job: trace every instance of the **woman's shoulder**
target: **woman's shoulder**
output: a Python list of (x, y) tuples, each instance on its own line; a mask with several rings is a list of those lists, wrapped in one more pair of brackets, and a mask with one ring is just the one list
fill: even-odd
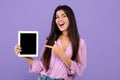
[(80, 38), (80, 41), (84, 42), (85, 40), (82, 38)]
[(86, 45), (86, 41), (82, 38), (81, 38), (79, 44), (81, 45), (79, 46), (83, 46)]

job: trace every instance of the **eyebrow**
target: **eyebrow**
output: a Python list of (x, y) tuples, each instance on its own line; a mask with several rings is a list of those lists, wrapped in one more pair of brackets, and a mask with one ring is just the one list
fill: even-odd
[[(66, 15), (65, 11), (64, 13), (60, 14), (62, 15)], [(57, 13), (56, 16), (58, 16)]]

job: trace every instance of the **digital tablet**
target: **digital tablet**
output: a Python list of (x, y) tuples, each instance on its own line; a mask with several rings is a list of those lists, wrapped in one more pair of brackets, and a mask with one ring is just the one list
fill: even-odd
[(21, 57), (37, 57), (38, 55), (38, 31), (18, 31), (18, 43), (22, 49), (21, 50), (21, 51), (18, 56)]

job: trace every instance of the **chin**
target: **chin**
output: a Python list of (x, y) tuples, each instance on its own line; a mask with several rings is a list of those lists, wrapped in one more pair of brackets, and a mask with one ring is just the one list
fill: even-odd
[(59, 29), (61, 32), (65, 30), (63, 29)]

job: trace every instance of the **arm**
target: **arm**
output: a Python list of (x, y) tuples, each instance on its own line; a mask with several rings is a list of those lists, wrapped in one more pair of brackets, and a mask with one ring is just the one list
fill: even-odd
[(65, 54), (62, 48), (61, 49), (55, 40), (54, 46), (45, 45), (45, 47), (52, 48), (52, 53), (60, 57), (61, 58), (68, 68), (72, 67), (71, 66), (71, 62), (72, 62), (70, 58)]
[[(17, 57), (20, 52), (22, 48), (17, 44), (17, 46), (16, 44), (14, 49), (16, 56), (17, 54)], [(24, 58), (31, 66), (33, 63), (33, 59), (30, 57), (24, 57)]]
[[(25, 60), (26, 61), (30, 64), (29, 72), (41, 73), (39, 72), (43, 71), (43, 68), (41, 60), (34, 60), (30, 57), (23, 57)], [(21, 49), (19, 45), (16, 45), (14, 49), (15, 50), (15, 54), (18, 55), (20, 53)]]
[(59, 54), (60, 59), (61, 58), (68, 68), (72, 67), (71, 66), (72, 61), (65, 53), (61, 51)]
[[(22, 48), (17, 44), (17, 46), (16, 44), (14, 49), (16, 56), (17, 54), (17, 57), (20, 52)], [(31, 66), (33, 63), (33, 59), (30, 57), (24, 57), (24, 58)]]
[(82, 38), (81, 40), (79, 49), (78, 54), (79, 59), (78, 62), (74, 61), (71, 62), (71, 66), (72, 67), (68, 68), (68, 74), (73, 75), (81, 76), (86, 66), (86, 44), (84, 40)]
[(33, 59), (30, 57), (24, 57), (24, 58), (31, 66), (33, 63)]
[(59, 56), (60, 57), (69, 69), (71, 66), (72, 61), (64, 52), (60, 52), (59, 55)]

